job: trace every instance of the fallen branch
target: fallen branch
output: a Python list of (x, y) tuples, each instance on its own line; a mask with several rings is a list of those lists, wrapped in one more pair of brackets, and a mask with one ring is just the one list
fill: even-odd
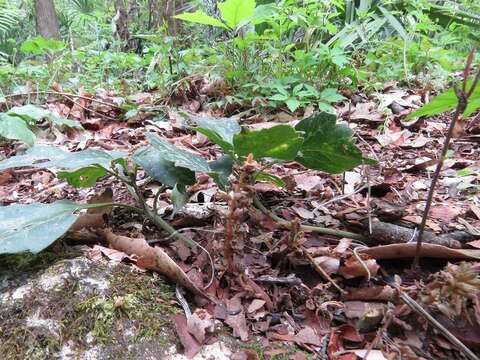
[[(378, 244), (388, 244), (409, 243), (415, 239), (416, 231), (417, 230), (409, 228), (389, 223), (383, 222), (377, 219), (374, 219), (371, 224), (371, 232), (369, 235), (369, 240)], [(440, 235), (438, 236), (431, 232), (424, 232), (423, 237), (423, 241), (427, 243), (434, 244), (456, 249), (462, 248), (462, 243), (448, 234)], [(365, 222), (365, 227), (367, 227), (367, 223)]]

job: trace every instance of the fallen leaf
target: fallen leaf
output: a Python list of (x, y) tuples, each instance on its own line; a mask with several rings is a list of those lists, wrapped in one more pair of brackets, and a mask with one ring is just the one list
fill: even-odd
[(206, 310), (202, 309), (197, 309), (192, 315), (187, 317), (187, 324), (188, 332), (195, 337), (199, 344), (203, 344), (205, 340), (206, 336), (206, 332), (213, 332), (214, 328), (214, 321), (212, 317)]
[[(359, 253), (364, 253), (375, 259), (387, 259), (410, 258), (415, 256), (416, 247), (416, 243), (404, 243), (400, 244), (395, 244), (373, 247), (360, 250)], [(423, 257), (446, 259), (480, 259), (480, 250), (460, 249), (452, 249), (444, 246), (433, 244), (424, 243), (419, 254)]]
[(263, 300), (258, 299), (254, 299), (247, 309), (247, 313), (251, 314), (259, 310), (264, 306), (266, 302)]
[[(339, 269), (338, 273), (347, 279), (364, 276), (368, 276), (368, 273), (364, 266), (353, 256), (349, 257)], [(379, 266), (374, 259), (363, 260), (363, 262), (366, 266), (370, 272), (370, 276), (375, 277), (377, 274), (380, 267)]]
[(195, 338), (189, 333), (187, 325), (187, 320), (184, 315), (180, 314), (170, 316), (173, 323), (174, 321), (176, 331), (179, 339), (184, 349), (185, 356), (188, 358), (192, 358), (200, 351), (201, 347)]
[(298, 341), (302, 343), (309, 344), (317, 346), (321, 346), (321, 339), (319, 335), (315, 332), (313, 328), (306, 326), (297, 333), (296, 337)]
[[(243, 341), (247, 341), (249, 337), (248, 328), (246, 322), (244, 311), (242, 311), (236, 315), (232, 315), (228, 314), (225, 323), (230, 326), (233, 330), (233, 336), (238, 337)], [(241, 308), (241, 301), (237, 298), (233, 298), (227, 301), (227, 308), (231, 310)]]

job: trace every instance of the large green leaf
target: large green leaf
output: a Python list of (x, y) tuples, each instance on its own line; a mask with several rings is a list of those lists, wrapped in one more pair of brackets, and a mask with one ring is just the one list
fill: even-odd
[(304, 141), (296, 160), (309, 169), (321, 170), (330, 173), (340, 173), (351, 169), (361, 164), (375, 164), (376, 162), (370, 159), (364, 158), (361, 152), (353, 142), (351, 129), (346, 125), (340, 124), (336, 124), (336, 116), (328, 113), (319, 113), (301, 121), (296, 125), (296, 130), (304, 132)]
[(70, 201), (61, 200), (50, 204), (35, 204), (23, 205), (19, 204), (2, 207), (0, 207), (0, 254), (9, 253), (16, 253), (26, 251), (30, 251), (36, 253), (46, 248), (65, 233), (75, 221), (78, 218), (75, 212), (80, 206)]
[(65, 180), (71, 185), (78, 188), (83, 187), (90, 187), (94, 186), (98, 179), (106, 175), (107, 171), (103, 167), (96, 165), (89, 166), (83, 167), (70, 172), (68, 171), (59, 171), (57, 174), (57, 178)]
[(225, 152), (230, 153), (233, 151), (233, 139), (234, 135), (241, 132), (241, 127), (235, 119), (229, 118), (221, 118), (217, 119), (213, 118), (203, 118), (197, 117), (192, 120), (199, 126), (195, 130), (203, 134), (208, 137), (211, 141), (219, 145)]
[(41, 120), (50, 116), (52, 112), (31, 104), (28, 104), (23, 106), (11, 108), (7, 113), (8, 115), (21, 117), (23, 119), (30, 122), (37, 122)]
[(283, 160), (294, 160), (302, 144), (302, 139), (293, 127), (286, 125), (279, 125), (273, 127), (256, 131), (245, 130), (234, 136), (234, 145), (235, 153), (239, 156), (246, 156), (251, 153), (255, 159), (268, 157)]
[(225, 155), (220, 158), (216, 160), (208, 162), (212, 171), (208, 174), (213, 178), (217, 184), (222, 190), (226, 189), (229, 183), (229, 176), (231, 175), (234, 161), (230, 155)]
[(35, 134), (31, 131), (25, 121), (17, 117), (11, 116), (4, 113), (0, 113), (0, 137), (13, 140), (20, 140), (24, 142), (29, 146), (33, 146), (36, 138)]
[[(415, 111), (409, 114), (407, 118), (408, 119), (425, 116), (432, 116), (449, 111), (457, 107), (458, 100), (453, 87), (434, 98), (431, 101)], [(477, 86), (470, 97), (468, 102), (467, 107), (463, 115), (465, 116), (469, 116), (480, 107), (480, 86)], [(472, 85), (471, 81), (468, 82), (468, 88)]]
[(36, 123), (43, 119), (46, 119), (54, 124), (55, 126), (60, 128), (66, 126), (71, 128), (84, 129), (78, 121), (62, 118), (57, 116), (51, 112), (40, 107), (30, 104), (28, 104), (20, 107), (14, 107), (7, 112), (8, 115), (13, 116), (19, 117), (26, 121), (30, 123)]
[(167, 160), (163, 158), (163, 152), (152, 146), (147, 146), (136, 151), (136, 152), (132, 158), (133, 161), (144, 169), (148, 175), (161, 183), (171, 187), (173, 187), (178, 183), (185, 185), (191, 185), (195, 183), (195, 173), (188, 168), (176, 166), (174, 162)]
[(196, 172), (202, 172), (207, 173), (211, 171), (207, 161), (199, 155), (193, 153), (179, 148), (165, 140), (162, 139), (157, 135), (149, 133), (147, 137), (152, 147), (161, 153), (163, 159), (173, 162), (175, 166), (182, 167), (189, 169)]
[[(30, 149), (23, 155), (14, 156), (0, 162), (0, 170), (15, 167), (22, 167), (31, 166), (41, 168), (75, 169), (96, 164), (106, 168), (110, 168), (111, 162), (125, 156), (124, 152), (116, 151), (109, 152), (91, 149), (75, 152), (69, 152), (52, 146), (44, 145), (36, 145)], [(48, 160), (40, 163), (35, 163), (42, 160)]]
[(256, 4), (255, 0), (228, 0), (218, 3), (217, 5), (219, 9), (222, 20), (226, 23), (228, 27), (232, 29), (236, 29), (243, 21), (253, 16), (255, 9)]
[(206, 13), (200, 10), (190, 13), (183, 13), (175, 16), (173, 17), (184, 21), (207, 25), (228, 29), (228, 27), (223, 23), (219, 20), (206, 14)]

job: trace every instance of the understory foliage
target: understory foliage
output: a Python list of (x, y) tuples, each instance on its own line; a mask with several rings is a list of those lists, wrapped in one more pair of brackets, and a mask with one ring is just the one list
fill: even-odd
[[(228, 118), (222, 119), (196, 118), (192, 120), (193, 129), (205, 135), (223, 149), (225, 155), (217, 160), (209, 162), (197, 154), (179, 148), (154, 134), (147, 134), (149, 145), (139, 149), (131, 156), (120, 151), (105, 151), (89, 149), (77, 152), (69, 152), (49, 145), (37, 145), (31, 148), (23, 155), (14, 156), (0, 162), (0, 171), (8, 168), (29, 166), (60, 169), (57, 176), (75, 187), (91, 187), (103, 176), (114, 176), (132, 190), (132, 196), (138, 200), (140, 209), (147, 216), (158, 220), (156, 210), (146, 206), (136, 185), (138, 167), (143, 168), (150, 177), (166, 187), (173, 188), (172, 201), (178, 209), (187, 202), (186, 186), (195, 184), (195, 173), (206, 173), (213, 177), (221, 189), (229, 188), (234, 164), (243, 164), (248, 158), (269, 163), (294, 160), (309, 169), (320, 170), (330, 173), (340, 173), (362, 164), (375, 164), (373, 160), (364, 158), (353, 142), (350, 128), (344, 124), (336, 124), (336, 116), (324, 113), (303, 120), (294, 127), (287, 125), (280, 125), (257, 131), (242, 129), (236, 120)], [(37, 252), (44, 249), (68, 230), (77, 219), (79, 210), (93, 206), (61, 200), (51, 204), (12, 205), (0, 208), (0, 253), (13, 253), (27, 251)], [(29, 105), (28, 109), (16, 110), (10, 116), (12, 120), (24, 124), (24, 120), (13, 115), (21, 113), (27, 114), (32, 113), (28, 118), (33, 118), (42, 110)], [(252, 183), (258, 180), (269, 180), (281, 185), (282, 180), (263, 171), (258, 171), (249, 179)], [(94, 204), (93, 207), (112, 206), (112, 204)], [(55, 227), (55, 231), (47, 230)]]
[(122, 51), (125, 47), (113, 36), (111, 23), (116, 10), (110, 2), (61, 0), (55, 3), (60, 26), (61, 40), (47, 40), (36, 37), (34, 15), (30, 2), (0, 2), (0, 90), (4, 93), (49, 89), (53, 84), (59, 84), (62, 88), (75, 90), (81, 86), (91, 90), (98, 86), (130, 93), (139, 90), (158, 89), (167, 95), (192, 75), (201, 74), (212, 80), (220, 78), (226, 81), (227, 87), (218, 93), (212, 95), (210, 101), (219, 106), (231, 105), (235, 110), (256, 104), (268, 108), (281, 107), (293, 112), (310, 104), (323, 111), (333, 112), (331, 104), (345, 99), (340, 93), (361, 87), (369, 91), (379, 89), (384, 81), (394, 78), (407, 83), (419, 82), (439, 87), (449, 80), (449, 74), (460, 68), (465, 54), (479, 38), (480, 9), (472, 1), (438, 3), (426, 0), (392, 1), (345, 1), (287, 0), (249, 1), (229, 0), (218, 3), (218, 14), (211, 16), (200, 0), (176, 10), (176, 19), (152, 21), (156, 13), (143, 0), (129, 12), (130, 51)]

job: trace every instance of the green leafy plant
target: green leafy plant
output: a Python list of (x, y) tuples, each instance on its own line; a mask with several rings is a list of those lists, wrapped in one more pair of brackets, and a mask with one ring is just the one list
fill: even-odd
[(175, 16), (175, 18), (185, 21), (222, 28), (231, 31), (237, 31), (241, 26), (246, 25), (254, 14), (256, 4), (255, 0), (227, 0), (218, 4), (220, 15), (220, 19), (210, 16), (201, 10), (189, 13), (183, 13)]
[(72, 120), (59, 117), (49, 111), (31, 104), (19, 107), (14, 107), (6, 112), (0, 114), (0, 137), (12, 140), (19, 140), (32, 147), (36, 139), (35, 131), (42, 120), (46, 120), (50, 126), (54, 126), (61, 129), (65, 127), (78, 129), (82, 130), (83, 129), (79, 122)]
[[(268, 163), (283, 161), (295, 161), (310, 169), (322, 170), (331, 173), (338, 173), (362, 164), (374, 164), (373, 160), (365, 158), (353, 142), (350, 129), (346, 125), (336, 124), (335, 116), (323, 113), (303, 120), (294, 127), (283, 125), (257, 131), (242, 129), (236, 121), (230, 118), (222, 119), (197, 118), (193, 120), (195, 130), (205, 135), (224, 150), (225, 156), (211, 162), (194, 153), (179, 148), (154, 134), (147, 134), (149, 144), (139, 149), (131, 156), (119, 151), (109, 152), (91, 149), (75, 152), (68, 152), (52, 146), (37, 145), (28, 150), (24, 155), (18, 155), (0, 162), (0, 171), (8, 168), (31, 166), (39, 168), (58, 168), (57, 176), (75, 187), (90, 187), (104, 176), (113, 176), (123, 183), (136, 201), (137, 206), (116, 203), (92, 204), (78, 204), (68, 201), (60, 201), (50, 204), (13, 205), (0, 208), (0, 253), (11, 253), (26, 251), (38, 252), (63, 235), (76, 220), (80, 210), (99, 207), (122, 206), (144, 215), (159, 227), (193, 246), (195, 242), (178, 233), (157, 214), (157, 200), (151, 207), (147, 204), (137, 183), (137, 171), (142, 167), (146, 174), (163, 185), (155, 196), (155, 200), (166, 187), (173, 188), (172, 200), (179, 208), (187, 201), (186, 186), (195, 184), (195, 173), (208, 173), (224, 189), (230, 186), (229, 182), (235, 164), (241, 165), (249, 157)], [(282, 185), (281, 180), (263, 171), (258, 171), (252, 181), (267, 180)], [(55, 231), (44, 231), (49, 224), (55, 224)]]

